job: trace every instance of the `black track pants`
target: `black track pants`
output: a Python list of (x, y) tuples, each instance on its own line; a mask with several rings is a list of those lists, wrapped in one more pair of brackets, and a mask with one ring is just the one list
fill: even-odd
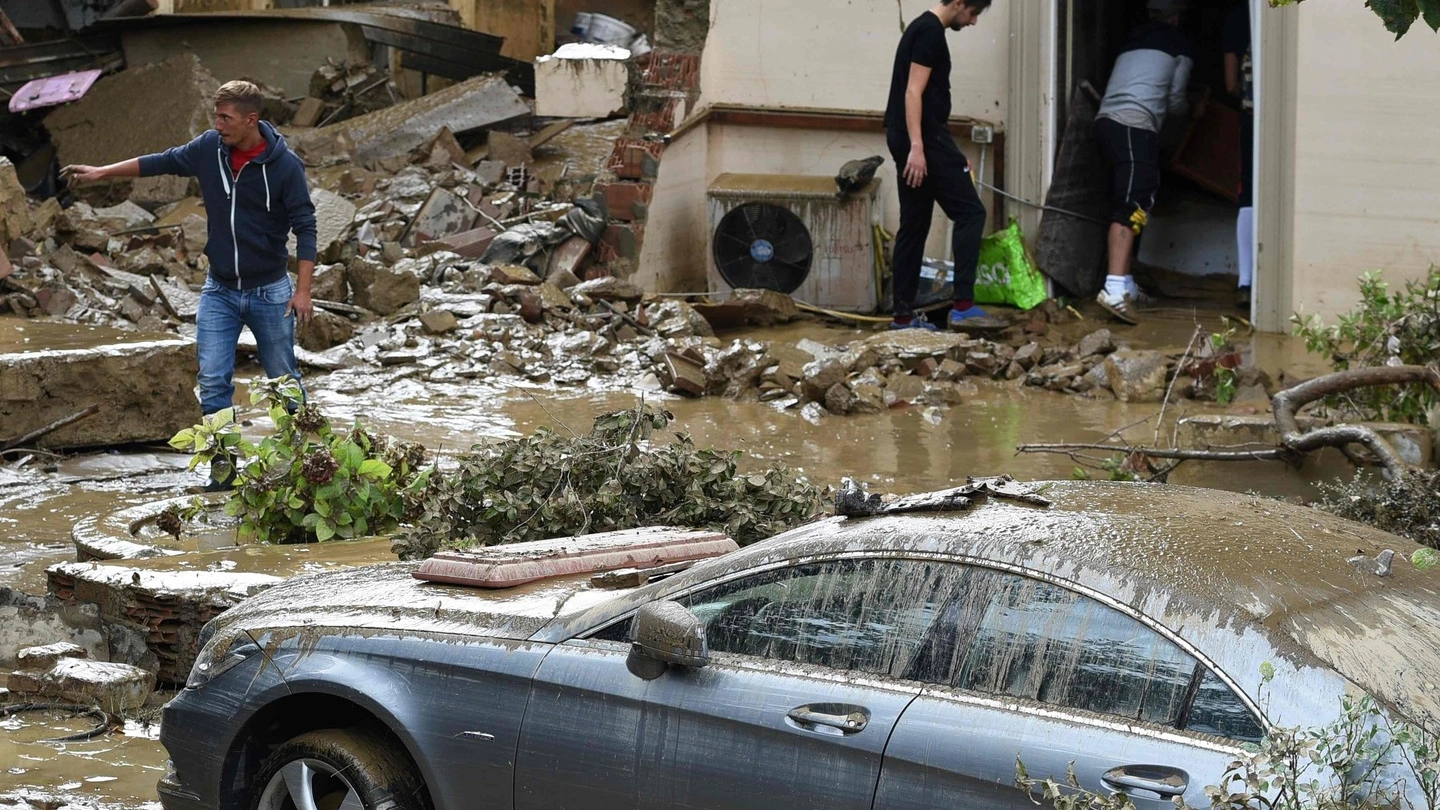
[(910, 148), (908, 135), (902, 127), (887, 131), (887, 142), (897, 170), (900, 208), (900, 224), (893, 253), (894, 313), (900, 317), (912, 315), (926, 241), (936, 203), (954, 224), (952, 245), (955, 267), (955, 300), (973, 300), (979, 253), (986, 217), (986, 210), (972, 182), (968, 160), (948, 133), (924, 138), (928, 174), (919, 188), (913, 188), (903, 179)]

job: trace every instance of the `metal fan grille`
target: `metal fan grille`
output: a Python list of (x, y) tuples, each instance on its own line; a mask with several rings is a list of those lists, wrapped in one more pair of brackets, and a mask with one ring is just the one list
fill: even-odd
[(808, 229), (794, 213), (784, 207), (768, 203), (750, 202), (742, 204), (725, 214), (716, 229), (713, 242), (714, 259), (719, 273), (732, 288), (762, 288), (790, 294), (801, 286), (810, 272), (814, 253), (814, 244)]

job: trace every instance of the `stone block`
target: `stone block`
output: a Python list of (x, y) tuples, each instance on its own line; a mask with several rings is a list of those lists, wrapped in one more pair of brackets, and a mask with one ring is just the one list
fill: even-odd
[(98, 413), (41, 437), (34, 445), (53, 450), (166, 441), (177, 432), (198, 422), (201, 414), (193, 390), (198, 367), (193, 341), (166, 336), (149, 340), (130, 338), (83, 348), (51, 349), (24, 344), (0, 330), (0, 441), (20, 436), (97, 405)]
[(420, 277), (408, 272), (397, 272), (376, 263), (358, 257), (349, 263), (347, 277), (352, 294), (353, 303), (383, 316), (392, 314), (414, 303), (419, 299)]
[(31, 233), (33, 226), (25, 191), (19, 180), (13, 163), (7, 158), (0, 157), (0, 245), (8, 245), (12, 242)]
[(152, 672), (128, 664), (92, 661), (72, 658), (67, 658), (60, 661), (41, 678), (40, 694), (67, 702), (99, 706), (101, 710), (111, 714), (125, 714), (142, 708), (156, 687), (156, 675)]
[(454, 313), (447, 310), (432, 310), (421, 314), (419, 318), (423, 328), (427, 333), (435, 335), (445, 334), (453, 331), (458, 328), (458, 320)]
[(1111, 389), (1121, 402), (1161, 402), (1167, 384), (1168, 360), (1162, 352), (1151, 350), (1121, 350), (1111, 354), (1105, 359), (1106, 373)]

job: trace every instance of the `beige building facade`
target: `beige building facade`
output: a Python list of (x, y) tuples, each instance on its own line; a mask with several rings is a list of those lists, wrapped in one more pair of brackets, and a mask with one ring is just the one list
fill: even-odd
[[(1259, 329), (1286, 332), (1292, 312), (1331, 318), (1356, 304), (1358, 275), (1378, 268), (1397, 286), (1440, 263), (1440, 38), (1421, 25), (1397, 43), (1360, 0), (1311, 0), (1297, 7), (1271, 10), (1263, 0), (1253, 0), (1258, 53), (1257, 200), (1259, 255), (1253, 316)], [(705, 193), (709, 183), (724, 173), (832, 174), (846, 159), (887, 153), (877, 119), (884, 107), (895, 45), (903, 23), (930, 7), (927, 1), (825, 3), (823, 10), (795, 0), (711, 0), (712, 25), (702, 61), (701, 97), (688, 122), (675, 132), (661, 168), (636, 281), (655, 290), (704, 290), (708, 228)], [(1027, 200), (1044, 200), (1059, 143), (1055, 96), (1061, 80), (1067, 8), (1080, 0), (998, 0), (975, 28), (951, 36), (955, 117), (994, 126), (999, 147), (957, 139), (974, 164), (985, 163), (983, 179)], [(881, 167), (883, 220), (892, 231), (898, 218), (893, 164)], [(1031, 237), (1038, 233), (1039, 211), (1006, 202)], [(944, 218), (937, 217), (930, 255), (944, 253)], [(826, 124), (826, 115), (847, 118), (843, 124)], [(987, 192), (983, 198), (994, 211), (996, 197)], [(781, 112), (826, 114), (784, 117)]]

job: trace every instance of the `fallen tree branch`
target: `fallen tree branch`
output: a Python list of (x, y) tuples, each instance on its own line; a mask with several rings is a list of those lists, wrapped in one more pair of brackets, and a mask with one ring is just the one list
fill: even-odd
[(1017, 447), (1017, 453), (1055, 453), (1066, 454), (1081, 450), (1099, 450), (1125, 454), (1140, 453), (1152, 458), (1182, 460), (1240, 461), (1251, 460), (1286, 460), (1288, 454), (1281, 448), (1223, 451), (1209, 450), (1149, 448), (1140, 446), (1102, 444), (1062, 443), (1058, 444), (1030, 444)]
[(1301, 431), (1296, 414), (1302, 407), (1324, 398), (1363, 387), (1424, 383), (1440, 391), (1440, 369), (1428, 366), (1395, 366), (1346, 370), (1318, 377), (1277, 393), (1271, 403), (1280, 444), (1272, 448), (1217, 450), (1210, 449), (1150, 448), (1125, 444), (1085, 443), (1029, 444), (1017, 447), (1017, 453), (1056, 453), (1074, 457), (1079, 450), (1096, 450), (1127, 455), (1138, 453), (1151, 458), (1177, 460), (1232, 461), (1279, 460), (1295, 465), (1303, 454), (1333, 446), (1358, 466), (1359, 460), (1349, 446), (1361, 444), (1377, 459), (1387, 480), (1399, 480), (1408, 467), (1387, 440), (1372, 429), (1361, 425), (1339, 425)]
[(1297, 412), (1306, 405), (1326, 397), (1365, 387), (1425, 383), (1440, 391), (1440, 370), (1430, 366), (1382, 366), (1341, 371), (1306, 381), (1276, 394), (1272, 402), (1273, 414), (1282, 445), (1296, 453), (1306, 453), (1325, 447), (1344, 447), (1349, 444), (1361, 444), (1378, 459), (1387, 480), (1398, 480), (1408, 467), (1386, 440), (1370, 428), (1356, 425), (1342, 425), (1320, 428), (1307, 432), (1300, 430), (1297, 420)]
[(70, 415), (11, 440), (0, 443), (0, 453), (8, 452), (14, 449), (100, 412), (100, 404), (94, 404), (79, 412)]

